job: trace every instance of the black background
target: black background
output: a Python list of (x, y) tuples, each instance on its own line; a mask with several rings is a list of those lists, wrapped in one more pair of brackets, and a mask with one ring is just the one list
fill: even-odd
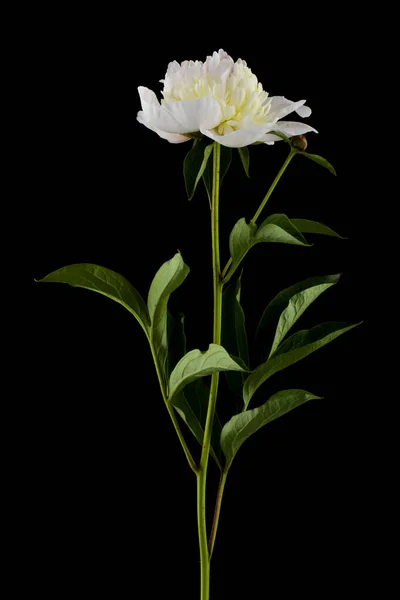
[[(359, 586), (357, 563), (368, 546), (363, 505), (367, 459), (360, 440), (364, 371), (362, 361), (368, 325), (364, 299), (366, 245), (362, 237), (363, 194), (360, 185), (362, 170), (353, 141), (342, 133), (349, 109), (343, 101), (356, 87), (353, 65), (358, 59), (357, 45), (350, 45), (346, 22), (334, 23), (321, 14), (315, 31), (262, 24), (264, 17), (252, 14), (251, 22), (241, 23), (241, 14), (231, 15), (235, 26), (204, 24), (198, 29), (163, 17), (130, 21), (122, 14), (52, 15), (50, 27), (40, 24), (27, 57), (27, 91), (32, 99), (27, 117), (27, 177), (33, 198), (28, 219), (33, 228), (29, 278), (33, 393), (21, 409), (23, 460), (21, 469), (24, 545), (30, 581), (47, 598), (76, 593), (117, 597), (150, 597), (197, 598), (199, 561), (196, 522), (196, 481), (188, 466), (163, 405), (145, 337), (134, 319), (123, 308), (96, 294), (60, 285), (41, 285), (32, 281), (66, 264), (92, 261), (124, 274), (145, 297), (156, 270), (179, 249), (192, 271), (182, 287), (171, 296), (170, 309), (185, 312), (188, 349), (207, 347), (212, 335), (212, 303), (209, 210), (205, 191), (200, 187), (191, 203), (186, 198), (181, 166), (190, 144), (171, 145), (136, 122), (139, 84), (158, 92), (169, 60), (201, 59), (221, 47), (235, 58), (244, 58), (270, 94), (306, 100), (313, 112), (308, 120), (320, 133), (308, 135), (309, 151), (324, 156), (337, 168), (337, 179), (316, 164), (296, 156), (266, 207), (265, 215), (275, 212), (322, 221), (349, 239), (316, 238), (312, 249), (261, 244), (246, 258), (241, 293), (250, 338), (267, 303), (280, 289), (311, 275), (343, 273), (340, 283), (322, 296), (299, 321), (298, 330), (325, 321), (365, 322), (362, 326), (274, 378), (258, 391), (252, 403), (254, 407), (280, 388), (302, 388), (323, 396), (263, 429), (243, 446), (234, 462), (228, 479), (212, 567), (212, 598), (283, 598), (294, 592), (325, 598), (326, 593)], [(288, 153), (284, 142), (275, 145), (251, 147), (251, 180), (246, 179), (236, 152), (221, 191), (221, 251), (223, 265), (228, 257), (227, 235), (240, 216), (251, 217)], [(223, 382), (221, 389), (221, 414), (231, 414)], [(210, 497), (216, 492), (217, 472), (211, 464)]]

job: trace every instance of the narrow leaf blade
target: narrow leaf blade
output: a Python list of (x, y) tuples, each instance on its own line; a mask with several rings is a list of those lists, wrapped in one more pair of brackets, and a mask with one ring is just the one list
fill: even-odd
[(156, 355), (163, 372), (166, 373), (166, 366), (168, 342), (167, 331), (167, 307), (169, 298), (172, 292), (180, 286), (187, 276), (190, 270), (184, 262), (179, 252), (173, 258), (163, 264), (154, 277), (149, 290), (148, 299), (148, 308), (151, 322), (150, 331), (150, 340), (154, 347)]
[(79, 287), (93, 291), (103, 295), (124, 306), (127, 310), (133, 314), (148, 335), (150, 324), (150, 317), (145, 303), (142, 297), (132, 285), (124, 277), (109, 269), (94, 264), (84, 263), (67, 266), (54, 271), (37, 282), (54, 282), (65, 283), (75, 287)]
[(292, 223), (297, 227), (297, 229), (303, 233), (320, 234), (335, 237), (342, 239), (348, 239), (340, 235), (333, 230), (329, 227), (323, 224), (313, 221), (305, 219), (291, 219)]
[(274, 339), (270, 353), (270, 357), (276, 350), (291, 328), (311, 304), (325, 291), (331, 287), (335, 283), (322, 283), (299, 292), (291, 297), (286, 307), (282, 312), (279, 319)]
[(337, 174), (335, 168), (324, 158), (318, 155), (305, 152), (299, 152), (298, 154), (304, 156), (320, 165), (329, 170), (332, 174), (336, 176)]
[(184, 176), (186, 191), (190, 201), (193, 197), (197, 186), (206, 168), (208, 160), (212, 152), (213, 144), (204, 139), (193, 145), (192, 149), (189, 151), (184, 160)]
[(283, 290), (274, 297), (272, 301), (268, 304), (261, 317), (256, 333), (257, 348), (261, 348), (262, 345), (266, 350), (262, 352), (263, 358), (268, 356), (268, 351), (272, 343), (278, 321), (282, 311), (284, 311), (292, 297), (306, 289), (325, 284), (333, 284), (338, 282), (340, 278), (340, 274), (335, 274), (326, 276), (318, 276), (306, 279), (296, 283)]
[(295, 226), (287, 216), (283, 214), (277, 214), (269, 216), (257, 229), (257, 225), (251, 221), (247, 224), (245, 218), (241, 218), (234, 226), (231, 232), (229, 242), (230, 252), (234, 266), (237, 266), (243, 259), (252, 246), (261, 242), (284, 243), (305, 246), (311, 246), (307, 242), (302, 234)]
[(303, 390), (293, 389), (281, 391), (273, 395), (266, 403), (259, 407), (251, 410), (246, 411), (232, 417), (229, 422), (224, 425), (221, 434), (221, 447), (229, 465), (231, 463), (235, 455), (241, 446), (248, 438), (262, 427), (308, 401), (314, 399), (320, 399), (322, 398)]
[(254, 222), (246, 223), (246, 218), (241, 218), (234, 226), (231, 232), (229, 242), (230, 252), (234, 265), (239, 264), (253, 244), (254, 238), (257, 230), (257, 226)]
[(293, 244), (306, 246), (310, 246), (302, 234), (289, 218), (283, 214), (273, 214), (264, 220), (259, 227), (255, 237), (254, 243), (263, 242), (273, 242)]
[(221, 187), (224, 179), (229, 169), (232, 159), (232, 149), (228, 147), (221, 145), (220, 152), (220, 187)]
[(208, 350), (204, 352), (197, 349), (186, 354), (177, 364), (171, 374), (169, 385), (169, 399), (173, 398), (175, 395), (187, 385), (198, 378), (210, 375), (217, 372), (233, 370), (242, 372), (244, 368), (234, 361), (222, 346), (215, 344), (210, 344)]
[(241, 147), (243, 148), (238, 148), (239, 155), (245, 172), (248, 178), (249, 177), (250, 177), (249, 173), (249, 169), (250, 157), (248, 147)]
[(251, 373), (247, 379), (244, 386), (244, 400), (246, 409), (252, 397), (259, 387), (270, 377), (275, 373), (282, 370), (304, 358), (316, 350), (322, 347), (335, 339), (341, 335), (357, 326), (358, 324), (349, 325), (342, 323), (325, 323), (308, 330), (300, 331), (292, 336), (280, 346), (275, 354)]
[[(225, 290), (223, 294), (222, 323), (222, 344), (231, 356), (238, 357), (248, 366), (249, 360), (248, 344), (245, 323), (245, 316), (240, 303), (241, 287), (241, 277), (239, 277), (236, 283), (230, 284)], [(225, 373), (228, 385), (235, 394), (242, 397), (243, 385), (246, 377), (246, 373), (234, 372), (229, 371)]]
[[(205, 425), (208, 407), (209, 397), (209, 389), (203, 379), (198, 379), (191, 383), (173, 397), (172, 403), (175, 408), (201, 446), (203, 442)], [(220, 438), (222, 427), (217, 414), (215, 414), (213, 425), (211, 444), (211, 453), (218, 466), (221, 468), (221, 459)]]
[(168, 310), (167, 317), (167, 329), (168, 351), (168, 356), (166, 373), (166, 377), (168, 377), (178, 362), (186, 353), (186, 340), (184, 328), (184, 314), (180, 312), (177, 316), (173, 316)]

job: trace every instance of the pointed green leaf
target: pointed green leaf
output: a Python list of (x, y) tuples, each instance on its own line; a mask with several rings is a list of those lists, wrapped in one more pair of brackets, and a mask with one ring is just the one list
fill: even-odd
[[(222, 321), (222, 345), (232, 357), (237, 357), (243, 361), (245, 365), (249, 365), (249, 357), (247, 337), (245, 326), (245, 318), (243, 310), (240, 303), (241, 285), (241, 275), (236, 282), (229, 285), (225, 290), (223, 294)], [(243, 386), (246, 376), (244, 372), (229, 372), (225, 373), (229, 387), (236, 394), (242, 397), (242, 392)]]
[[(232, 157), (232, 149), (221, 145), (220, 152), (220, 188), (231, 163)], [(212, 186), (213, 174), (213, 162), (211, 159), (207, 164), (206, 168), (203, 174), (203, 181), (206, 188), (207, 193), (209, 201), (211, 207)]]
[(293, 224), (289, 218), (283, 214), (277, 214), (269, 216), (257, 229), (257, 225), (251, 221), (247, 224), (245, 218), (240, 219), (234, 226), (230, 235), (229, 245), (230, 251), (234, 266), (238, 265), (253, 245), (263, 242), (285, 243), (305, 246), (309, 245), (299, 230)]
[[(197, 440), (202, 445), (209, 398), (209, 389), (205, 382), (204, 378), (193, 381), (188, 385), (175, 396), (172, 403), (177, 411)], [(168, 318), (167, 322), (168, 332), (168, 368), (167, 375), (169, 376), (173, 369), (179, 361), (186, 353), (186, 341), (184, 329), (184, 316), (181, 312), (177, 317), (172, 316), (168, 311)], [(221, 425), (216, 412), (215, 414), (212, 435), (212, 445), (211, 452), (218, 465), (221, 469), (220, 461), (221, 457), (220, 446), (220, 439)]]
[(241, 371), (245, 369), (234, 361), (222, 346), (215, 344), (210, 344), (208, 350), (203, 352), (197, 349), (191, 351), (182, 358), (175, 367), (170, 376), (169, 389), (169, 400), (182, 389), (191, 382), (198, 378), (206, 376), (217, 372), (230, 370)]
[(304, 390), (292, 389), (281, 391), (273, 395), (266, 403), (259, 407), (251, 410), (246, 411), (232, 417), (230, 421), (224, 425), (221, 435), (221, 446), (227, 461), (227, 465), (231, 464), (236, 453), (245, 440), (262, 427), (308, 401), (314, 399), (322, 399)]
[[(204, 431), (208, 407), (209, 397), (209, 389), (203, 379), (198, 379), (188, 385), (176, 395), (172, 398), (172, 403), (175, 408), (201, 446), (203, 442)], [(221, 469), (221, 453), (220, 446), (221, 424), (216, 412), (215, 414), (213, 424), (211, 443), (211, 454), (219, 467)]]
[(320, 234), (335, 237), (342, 239), (348, 239), (342, 236), (341, 236), (333, 230), (327, 226), (317, 222), (304, 219), (291, 219), (292, 223), (297, 227), (297, 229), (303, 233)]
[(305, 279), (281, 291), (267, 306), (262, 315), (256, 332), (257, 346), (261, 348), (261, 344), (265, 348), (261, 355), (266, 358), (269, 354), (268, 350), (271, 346), (275, 332), (281, 313), (287, 308), (291, 298), (305, 290), (326, 284), (334, 284), (338, 282), (340, 278), (340, 274), (334, 274), (336, 275), (320, 276)]
[(211, 154), (213, 146), (213, 143), (210, 144), (208, 139), (205, 138), (200, 141), (194, 140), (193, 148), (189, 151), (184, 160), (184, 175), (186, 191), (190, 201), (192, 199), (196, 188), (206, 168), (208, 160)]
[(150, 287), (148, 297), (148, 308), (151, 322), (150, 331), (150, 340), (153, 345), (158, 361), (164, 374), (166, 371), (167, 349), (168, 344), (167, 331), (167, 307), (170, 294), (179, 287), (187, 276), (190, 270), (188, 266), (184, 263), (180, 253), (177, 253), (172, 259), (164, 263), (155, 275)]
[(339, 336), (357, 326), (359, 324), (349, 325), (342, 323), (325, 323), (308, 330), (300, 331), (292, 336), (280, 346), (274, 355), (252, 372), (247, 379), (244, 386), (244, 398), (245, 407), (246, 409), (252, 397), (259, 387), (270, 377), (275, 373), (297, 362), (335, 339)]
[(325, 291), (335, 284), (331, 282), (332, 283), (325, 283), (314, 286), (297, 293), (291, 297), (286, 307), (281, 314), (278, 323), (269, 357), (273, 355), (279, 345), (291, 328), (301, 316), (311, 303), (315, 300)]
[(324, 158), (318, 155), (312, 154), (305, 152), (298, 152), (298, 154), (302, 155), (324, 167), (330, 171), (333, 175), (337, 175), (337, 174), (333, 166)]
[(104, 295), (125, 307), (132, 314), (133, 314), (148, 336), (150, 325), (150, 320), (148, 310), (142, 297), (132, 285), (123, 277), (117, 273), (109, 269), (93, 264), (84, 263), (70, 265), (59, 269), (49, 274), (38, 282), (55, 282), (66, 283), (72, 286), (84, 288)]
[(249, 165), (250, 159), (248, 147), (241, 147), (243, 148), (238, 148), (239, 155), (244, 169), (247, 176), (248, 177), (250, 177), (249, 172)]
[(168, 310), (167, 317), (167, 329), (168, 351), (168, 356), (166, 373), (166, 377), (169, 378), (169, 376), (172, 371), (181, 358), (186, 354), (186, 338), (184, 328), (184, 313), (179, 313), (175, 318)]
[(232, 149), (228, 147), (221, 145), (220, 152), (220, 187), (221, 187), (224, 179), (229, 169), (232, 159)]

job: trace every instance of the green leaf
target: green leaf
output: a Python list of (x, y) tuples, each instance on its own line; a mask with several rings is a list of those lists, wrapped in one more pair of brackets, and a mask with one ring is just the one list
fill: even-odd
[(269, 354), (268, 350), (272, 344), (273, 339), (278, 322), (281, 314), (288, 306), (291, 298), (305, 290), (327, 284), (333, 285), (338, 282), (340, 278), (340, 274), (312, 277), (299, 282), (285, 289), (275, 296), (273, 300), (268, 304), (261, 317), (256, 333), (257, 346), (267, 348), (261, 355), (266, 358)]
[(221, 145), (220, 152), (220, 187), (221, 187), (224, 179), (229, 169), (232, 159), (232, 149), (228, 147)]
[(158, 362), (164, 374), (166, 371), (166, 366), (168, 342), (167, 333), (167, 307), (170, 294), (180, 286), (187, 276), (190, 270), (188, 266), (184, 263), (180, 253), (177, 253), (172, 259), (164, 263), (155, 275), (150, 287), (148, 297), (148, 308), (151, 322), (150, 331), (150, 341), (154, 348)]
[(211, 154), (213, 146), (213, 143), (210, 144), (208, 139), (204, 139), (198, 142), (195, 139), (192, 149), (189, 151), (184, 160), (184, 175), (186, 191), (190, 201), (193, 197), (197, 186), (206, 168), (208, 160)]
[(228, 465), (232, 464), (233, 459), (243, 442), (262, 427), (308, 401), (314, 399), (320, 399), (322, 398), (303, 390), (291, 389), (281, 391), (273, 395), (266, 403), (259, 407), (251, 410), (246, 411), (232, 417), (229, 422), (224, 425), (221, 434), (221, 446), (227, 460)]
[(276, 214), (269, 217), (257, 228), (257, 225), (251, 221), (247, 224), (245, 218), (241, 218), (234, 226), (230, 235), (229, 245), (234, 267), (240, 263), (251, 247), (258, 243), (265, 242), (272, 242), (292, 244), (306, 246), (310, 246), (301, 233), (293, 224), (289, 218), (283, 214)]
[(230, 370), (241, 371), (245, 369), (234, 361), (222, 346), (215, 344), (210, 344), (208, 350), (203, 352), (197, 349), (191, 351), (182, 358), (175, 367), (170, 376), (169, 389), (169, 399), (173, 398), (182, 389), (191, 382), (198, 378), (206, 376), (217, 372)]
[(150, 324), (150, 319), (148, 311), (142, 296), (137, 291), (126, 279), (117, 273), (109, 269), (94, 264), (84, 263), (67, 266), (59, 269), (49, 274), (37, 282), (55, 282), (66, 283), (72, 286), (86, 289), (94, 291), (107, 297), (124, 306), (127, 310), (133, 314), (147, 335), (149, 334)]
[(337, 174), (333, 166), (324, 158), (318, 155), (312, 154), (305, 152), (301, 151), (303, 152), (298, 152), (298, 154), (304, 156), (329, 170), (332, 174), (336, 176)]
[(244, 169), (247, 176), (248, 177), (250, 177), (249, 172), (249, 165), (250, 159), (248, 147), (241, 147), (243, 148), (238, 148), (239, 155)]
[(245, 382), (244, 389), (244, 398), (245, 407), (246, 409), (252, 397), (259, 387), (270, 377), (275, 373), (297, 362), (335, 339), (339, 336), (357, 326), (358, 324), (349, 325), (342, 323), (325, 323), (308, 330), (300, 331), (292, 336), (280, 346), (274, 355), (252, 372)]
[(335, 284), (333, 282), (316, 285), (299, 292), (291, 297), (286, 307), (282, 312), (279, 319), (269, 357), (272, 356), (277, 349), (279, 345), (291, 328), (301, 316), (312, 302), (318, 298), (321, 294)]
[(292, 223), (297, 227), (297, 229), (303, 233), (320, 234), (335, 237), (342, 239), (348, 239), (342, 236), (341, 236), (333, 230), (327, 226), (317, 222), (304, 219), (291, 219)]
[(184, 329), (184, 320), (185, 318), (183, 313), (179, 313), (177, 317), (174, 317), (168, 310), (167, 317), (167, 328), (168, 350), (168, 354), (166, 374), (166, 378), (169, 378), (169, 376), (172, 371), (181, 358), (186, 354), (186, 339)]
[[(209, 398), (209, 389), (204, 379), (197, 379), (188, 385), (174, 397), (172, 403), (178, 413), (200, 444), (202, 445)], [(167, 375), (169, 376), (173, 369), (179, 361), (186, 353), (186, 341), (184, 329), (184, 315), (180, 312), (177, 317), (173, 317), (168, 311), (168, 318), (167, 322), (168, 332), (168, 368)], [(211, 452), (218, 465), (221, 469), (220, 458), (221, 460), (220, 441), (221, 424), (215, 412), (212, 435), (212, 445)]]
[[(241, 275), (236, 282), (229, 285), (225, 290), (223, 294), (222, 319), (222, 345), (232, 357), (237, 357), (243, 361), (245, 365), (249, 365), (249, 355), (244, 313), (240, 303), (241, 285)], [(225, 373), (229, 387), (236, 394), (242, 397), (243, 385), (246, 377), (245, 373), (229, 371)]]
[[(220, 152), (220, 188), (231, 163), (232, 157), (232, 149), (221, 145)], [(212, 161), (209, 161), (203, 174), (203, 179), (206, 189), (209, 201), (211, 207), (212, 188), (213, 172), (213, 165)]]
[[(201, 446), (203, 442), (204, 431), (208, 407), (209, 397), (209, 389), (203, 379), (198, 379), (188, 385), (176, 395), (172, 398), (172, 404), (180, 416), (184, 421)], [(220, 438), (222, 426), (216, 412), (215, 414), (213, 424), (211, 443), (211, 454), (219, 467), (221, 469), (221, 461)]]

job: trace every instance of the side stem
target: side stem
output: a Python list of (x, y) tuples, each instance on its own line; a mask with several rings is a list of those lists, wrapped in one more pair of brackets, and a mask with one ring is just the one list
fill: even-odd
[(212, 555), (214, 547), (216, 535), (218, 527), (220, 513), (224, 489), (228, 473), (228, 470), (225, 468), (221, 473), (221, 475), (218, 489), (215, 507), (213, 522), (208, 545), (209, 555), (211, 560)]
[[(251, 222), (255, 223), (264, 208), (276, 186), (286, 169), (293, 157), (297, 152), (295, 149), (291, 148), (290, 152), (284, 163), (275, 178), (265, 196), (256, 212), (251, 220)], [(227, 263), (222, 273), (222, 278), (225, 284), (227, 281), (227, 274), (232, 263), (232, 258), (230, 258)], [(233, 274), (233, 271), (229, 273), (229, 280)]]
[[(200, 600), (209, 600), (210, 574), (210, 557), (208, 549), (206, 517), (206, 486), (208, 463), (210, 453), (212, 428), (215, 412), (219, 378), (219, 373), (214, 373), (211, 378), (210, 394), (207, 414), (199, 469), (197, 476), (197, 501), (198, 529), (200, 552), (201, 589)], [(213, 176), (211, 218), (212, 247), (213, 283), (214, 309), (213, 322), (213, 341), (216, 345), (221, 343), (222, 290), (220, 267), (219, 238), (219, 198), (220, 176), (220, 145), (214, 142), (213, 153)]]
[(153, 345), (149, 339), (152, 354), (158, 378), (161, 391), (164, 401), (181, 444), (190, 467), (197, 476), (198, 469), (194, 459), (193, 458), (188, 447), (181, 431), (177, 417), (173, 407), (168, 401), (164, 385), (160, 367), (158, 361)]

